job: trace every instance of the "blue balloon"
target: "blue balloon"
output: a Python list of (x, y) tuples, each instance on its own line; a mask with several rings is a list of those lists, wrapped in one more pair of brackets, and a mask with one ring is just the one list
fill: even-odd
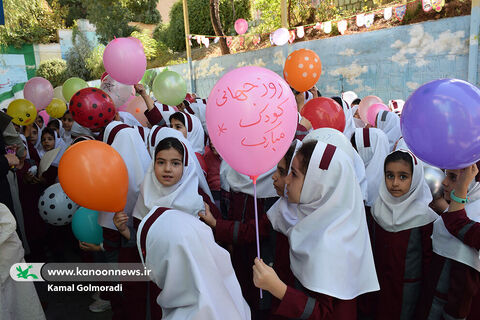
[(409, 97), (404, 106), (401, 117), (401, 130), (405, 141), (410, 150), (423, 161), (434, 166), (445, 169), (458, 169), (467, 167), (480, 160), (480, 89), (465, 81), (456, 79), (440, 79), (425, 84), (420, 87)]
[(98, 211), (94, 211), (86, 208), (80, 207), (73, 216), (72, 223), (72, 230), (74, 234), (77, 239), (83, 242), (95, 244), (99, 244), (103, 242), (103, 231), (101, 226), (97, 224), (98, 215)]

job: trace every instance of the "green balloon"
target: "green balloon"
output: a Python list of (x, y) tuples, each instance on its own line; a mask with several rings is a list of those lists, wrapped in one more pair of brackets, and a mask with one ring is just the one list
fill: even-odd
[(85, 88), (89, 87), (88, 86), (87, 82), (80, 78), (76, 77), (72, 77), (65, 81), (62, 88), (62, 93), (65, 100), (69, 102), (71, 98), (75, 93), (81, 89)]
[(152, 90), (156, 98), (160, 103), (172, 106), (175, 106), (183, 102), (186, 96), (187, 90), (186, 82), (178, 73), (171, 71), (164, 71), (157, 75), (153, 83)]
[(77, 239), (83, 242), (91, 243), (99, 245), (103, 241), (103, 231), (101, 226), (97, 224), (98, 212), (85, 208), (81, 207), (74, 213), (71, 226), (74, 234)]

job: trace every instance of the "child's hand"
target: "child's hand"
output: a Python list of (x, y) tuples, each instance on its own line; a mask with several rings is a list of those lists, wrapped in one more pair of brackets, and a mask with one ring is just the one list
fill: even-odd
[(297, 106), (298, 112), (302, 112), (301, 111), (305, 103), (305, 93), (303, 92), (299, 92), (296, 96), (295, 94), (295, 99), (297, 103)]
[(438, 214), (441, 215), (448, 207), (449, 206), (446, 200), (442, 197), (435, 199), (429, 204), (429, 207), (433, 210)]
[(318, 87), (314, 86), (312, 88), (308, 90), (311, 94), (312, 92), (313, 98), (318, 98), (318, 93), (317, 88)]
[(216, 226), (216, 220), (212, 214), (210, 210), (210, 208), (208, 204), (204, 202), (205, 208), (205, 212), (200, 212), (199, 215), (201, 220), (203, 221), (212, 228), (215, 228)]
[(143, 85), (139, 83), (134, 85), (134, 90), (135, 88), (136, 93), (142, 96), (147, 94), (145, 89)]
[(256, 257), (254, 261), (253, 272), (253, 281), (256, 287), (266, 290), (276, 297), (281, 300), (285, 294), (287, 287), (278, 277), (274, 269), (267, 265), (261, 260)]
[(479, 172), (477, 167), (476, 164), (474, 164), (470, 166), (463, 169), (460, 169), (457, 178), (454, 189), (455, 189), (455, 193), (458, 197), (457, 191), (460, 194), (466, 193), (469, 185), (478, 173)]
[(80, 241), (79, 242), (79, 246), (81, 250), (94, 252), (95, 251), (102, 251), (102, 249), (100, 245), (93, 244)]
[(15, 154), (10, 154), (8, 153), (4, 155), (8, 162), (8, 165), (11, 167), (18, 166), (20, 164), (20, 160), (19, 159)]
[(121, 211), (114, 214), (113, 221), (119, 232), (122, 232), (127, 230), (128, 229), (127, 224), (129, 218), (125, 212)]

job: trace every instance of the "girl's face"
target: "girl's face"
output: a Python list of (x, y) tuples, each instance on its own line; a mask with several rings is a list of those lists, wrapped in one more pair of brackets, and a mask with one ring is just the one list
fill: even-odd
[(413, 173), (410, 164), (403, 160), (398, 161), (390, 162), (386, 165), (385, 174), (385, 181), (387, 189), (392, 196), (396, 197), (400, 197), (406, 194), (410, 189), (412, 178)]
[(65, 131), (70, 131), (72, 127), (73, 123), (73, 119), (71, 114), (69, 113), (67, 114), (66, 114), (61, 118), (63, 129), (64, 127)]
[(57, 135), (60, 136), (59, 132), (59, 128), (54, 127), (56, 126), (51, 125), (49, 126), (47, 126), (47, 127), (52, 129), (56, 131)]
[(295, 156), (293, 160), (290, 174), (286, 177), (287, 191), (288, 201), (294, 203), (300, 203), (300, 197), (305, 177), (301, 169), (301, 165), (303, 158), (301, 154)]
[(39, 115), (37, 115), (35, 122), (39, 127), (40, 128), (42, 128), (44, 123), (43, 118)]
[(176, 130), (181, 132), (186, 139), (187, 137), (187, 129), (184, 124), (180, 121), (176, 119), (171, 119), (170, 124), (171, 122), (171, 128), (175, 129)]
[(28, 139), (32, 144), (35, 144), (36, 140), (37, 142), (38, 136), (38, 131), (36, 127), (34, 125), (31, 129), (30, 135)]
[(458, 176), (460, 172), (460, 169), (452, 170), (447, 169), (445, 177), (442, 183), (442, 184), (444, 188), (444, 199), (448, 201), (451, 201), (450, 194), (453, 189), (454, 189), (456, 182)]
[(162, 185), (166, 187), (174, 185), (179, 182), (183, 174), (183, 158), (181, 154), (174, 148), (170, 148), (158, 152), (155, 158), (154, 170), (156, 178)]
[(55, 137), (48, 133), (44, 133), (46, 134), (42, 135), (41, 142), (42, 146), (45, 151), (49, 151), (53, 149), (54, 149), (55, 143)]
[(288, 169), (287, 167), (285, 158), (282, 158), (278, 164), (277, 163), (277, 168), (275, 172), (272, 177), (273, 181), (273, 184), (278, 196), (283, 197), (284, 195), (285, 186), (286, 182), (286, 178), (288, 174)]

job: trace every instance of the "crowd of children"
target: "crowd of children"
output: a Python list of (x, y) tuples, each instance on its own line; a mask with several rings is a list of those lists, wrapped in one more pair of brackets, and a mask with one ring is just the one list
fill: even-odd
[[(403, 100), (390, 101), (390, 111), (379, 111), (375, 126), (365, 125), (358, 115), (359, 98), (352, 91), (333, 98), (344, 109), (346, 124), (340, 139), (326, 140), (299, 114), (295, 139), (276, 167), (258, 177), (255, 203), (252, 180), (234, 170), (222, 159), (209, 139), (205, 119), (206, 100), (197, 98), (173, 107), (154, 102), (141, 85), (135, 85), (136, 92), (146, 101), (149, 127), (144, 127), (130, 115), (120, 113), (101, 130), (92, 131), (74, 122), (68, 110), (62, 118), (46, 122), (39, 116), (33, 125), (16, 128), (16, 135), (4, 113), (0, 114), (0, 185), (1, 189), (0, 254), (16, 227), (28, 262), (68, 262), (65, 249), (82, 250), (85, 261), (140, 262), (152, 270), (151, 282), (124, 282), (123, 293), (101, 292), (89, 309), (97, 313), (112, 308), (114, 319), (378, 319), (480, 319), (480, 200), (477, 165), (457, 170), (446, 170), (443, 197), (434, 199), (424, 176), (425, 164), (412, 153), (401, 137), (400, 120)], [(75, 240), (69, 226), (59, 227), (46, 224), (40, 217), (37, 205), (41, 192), (58, 181), (58, 165), (63, 154), (70, 145), (93, 138), (107, 143), (119, 153), (127, 166), (129, 182), (126, 207), (120, 212), (99, 212), (98, 224), (103, 228), (103, 244), (97, 245)], [(299, 112), (307, 101), (320, 95), (317, 88), (295, 95)], [(257, 206), (261, 256), (257, 258), (255, 217)], [(0, 288), (8, 290), (4, 274), (8, 268), (0, 262)], [(30, 319), (42, 318), (32, 302)], [(16, 154), (7, 153), (8, 146), (15, 146)], [(23, 257), (18, 257), (8, 263), (20, 262)]]

